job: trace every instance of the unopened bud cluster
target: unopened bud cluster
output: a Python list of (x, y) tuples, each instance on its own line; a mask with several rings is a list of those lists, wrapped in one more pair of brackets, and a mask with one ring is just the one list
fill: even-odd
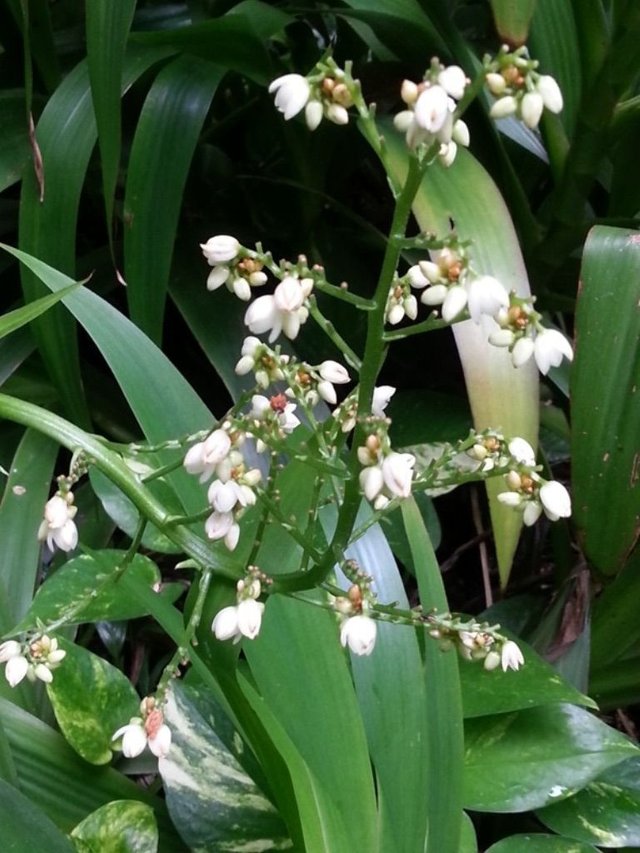
[(423, 80), (418, 83), (408, 80), (404, 81), (401, 88), (401, 97), (407, 108), (394, 116), (394, 126), (404, 134), (409, 149), (416, 149), (419, 145), (428, 148), (438, 143), (437, 157), (446, 168), (454, 162), (457, 152), (458, 145), (469, 146), (469, 129), (462, 120), (455, 117), (457, 102), (463, 97), (468, 81), (464, 72), (459, 66), (444, 66), (435, 57)]
[(58, 640), (45, 634), (26, 642), (19, 642), (15, 640), (9, 640), (0, 644), (0, 663), (5, 663), (5, 676), (7, 681), (12, 688), (18, 685), (25, 677), (32, 682), (39, 680), (45, 683), (52, 683), (54, 671), (66, 655), (65, 651), (58, 648)]
[(464, 620), (456, 616), (432, 614), (425, 618), (431, 626), (428, 635), (437, 640), (443, 651), (456, 648), (462, 659), (473, 662), (482, 662), (486, 670), (491, 671), (501, 666), (504, 672), (510, 669), (517, 670), (524, 662), (524, 656), (516, 643), (499, 633), (500, 625), (491, 625), (487, 623), (479, 623), (473, 620)]
[(538, 62), (529, 58), (526, 47), (521, 47), (514, 51), (504, 45), (495, 59), (485, 56), (486, 84), (495, 99), (489, 114), (494, 118), (503, 118), (514, 114), (530, 129), (537, 128), (544, 109), (557, 114), (563, 109), (562, 95), (556, 80), (549, 75), (541, 75), (537, 72)]

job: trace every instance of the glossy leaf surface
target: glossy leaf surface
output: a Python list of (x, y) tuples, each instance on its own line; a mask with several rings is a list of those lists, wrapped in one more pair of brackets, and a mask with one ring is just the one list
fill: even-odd
[(155, 853), (158, 848), (158, 831), (153, 811), (149, 806), (139, 802), (124, 800), (120, 800), (109, 803), (92, 813), (73, 829), (71, 836), (74, 840), (79, 839), (86, 843), (89, 849), (105, 851), (109, 853)]

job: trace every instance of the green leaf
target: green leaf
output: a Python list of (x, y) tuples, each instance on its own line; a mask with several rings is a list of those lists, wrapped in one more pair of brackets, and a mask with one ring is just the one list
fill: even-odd
[(485, 716), (564, 702), (596, 708), (596, 703), (588, 697), (583, 695), (557, 673), (552, 666), (542, 659), (537, 653), (518, 638), (517, 641), (523, 652), (526, 664), (516, 672), (497, 670), (488, 673), (481, 664), (468, 662), (461, 663), (460, 668), (464, 713), (465, 718)]
[(158, 75), (148, 94), (139, 119), (130, 155), (124, 210), (125, 232), (125, 277), (128, 285), (127, 296), (132, 320), (157, 343), (162, 337), (164, 307), (178, 219), (187, 175), (199, 135), (214, 94), (224, 72), (210, 62), (193, 57), (181, 56), (166, 66)]
[[(38, 620), (44, 624), (63, 619), (67, 625), (108, 620), (127, 620), (147, 615), (148, 611), (125, 593), (118, 570), (126, 555), (126, 551), (102, 550), (89, 554), (83, 554), (69, 560), (47, 579), (40, 588), (26, 616), (14, 630), (26, 630), (37, 626)], [(138, 585), (151, 590), (160, 581), (160, 573), (154, 562), (144, 555), (136, 554), (126, 569), (127, 585)]]
[(49, 853), (74, 853), (74, 846), (46, 815), (45, 813), (19, 791), (0, 778), (0, 823), (2, 827), (2, 840), (4, 853), (32, 853), (37, 850), (45, 850)]
[(212, 852), (224, 849), (247, 849), (260, 850), (279, 849), (286, 838), (286, 829), (274, 808), (256, 787), (201, 714), (189, 697), (189, 692), (177, 683), (172, 686), (165, 709), (165, 720), (173, 732), (172, 745), (168, 755), (160, 760), (159, 767), (165, 789), (169, 811), (176, 826), (187, 844), (192, 848)]
[(533, 834), (519, 834), (503, 839), (487, 849), (486, 853), (596, 853), (598, 849), (570, 838), (561, 838), (555, 835)]
[(28, 135), (28, 129), (25, 114), (25, 93), (21, 90), (5, 90), (0, 93), (0, 125), (3, 130), (0, 145), (0, 193), (20, 180), (23, 170), (29, 159), (30, 149)]
[(122, 800), (109, 803), (92, 813), (73, 829), (70, 837), (86, 842), (90, 850), (99, 850), (103, 853), (155, 853), (158, 848), (158, 831), (153, 811), (150, 807), (140, 802)]
[(17, 309), (4, 314), (0, 318), (0, 338), (2, 338), (27, 324), (47, 311), (72, 291), (78, 288), (80, 283), (71, 285), (57, 293), (45, 296)]
[[(22, 249), (70, 275), (74, 274), (76, 250), (76, 225), (81, 192), (89, 159), (96, 140), (96, 129), (86, 62), (80, 63), (64, 79), (47, 103), (37, 126), (37, 139), (46, 168), (44, 198), (40, 200), (40, 190), (33, 170), (27, 170), (23, 181), (20, 208), (20, 245)], [(61, 309), (56, 308), (45, 317), (36, 321), (34, 332), (43, 357), (69, 414), (76, 423), (88, 424), (88, 416), (81, 382), (74, 321)], [(151, 66), (169, 53), (166, 49), (139, 48), (127, 56), (122, 84), (124, 90)], [(22, 284), (26, 299), (30, 301), (42, 295), (43, 290), (32, 270), (22, 269)]]
[[(490, 176), (470, 153), (463, 149), (449, 169), (441, 168), (437, 163), (428, 170), (412, 208), (421, 229), (444, 235), (449, 233), (451, 219), (459, 238), (472, 240), (470, 252), (474, 269), (480, 273), (493, 275), (524, 298), (530, 295), (528, 280), (514, 227), (503, 199)], [(521, 436), (536, 447), (538, 431), (538, 376), (535, 364), (529, 363), (516, 370), (507, 351), (488, 344), (486, 331), (469, 320), (455, 325), (453, 331), (463, 368), (476, 429), (495, 428), (509, 436)], [(506, 585), (522, 524), (521, 516), (498, 502), (496, 497), (504, 485), (494, 479), (487, 482), (501, 584)], [(391, 164), (397, 177), (406, 171), (407, 154), (404, 139), (392, 126), (386, 125), (384, 131)]]
[(550, 705), (513, 713), (468, 720), (465, 725), (465, 759), (464, 796), (465, 808), (479, 811), (520, 812), (541, 807), (568, 796), (584, 787), (604, 770), (637, 752), (637, 748), (625, 737), (599, 720), (589, 712), (571, 705)]
[(425, 53), (447, 55), (448, 49), (441, 35), (430, 19), (423, 5), (414, 0), (386, 0), (385, 4), (376, 0), (347, 0), (348, 9), (341, 8), (338, 13), (348, 21), (352, 19), (366, 23), (385, 46), (394, 51), (397, 56), (407, 60), (411, 57), (415, 61), (424, 62)]
[(145, 802), (154, 809), (162, 837), (165, 841), (164, 853), (178, 853), (184, 849), (169, 819), (164, 802), (155, 797), (114, 769), (90, 765), (75, 753), (60, 734), (38, 719), (9, 702), (0, 698), (0, 719), (7, 735), (18, 773), (21, 790), (32, 800), (38, 803), (50, 818), (64, 831), (71, 831), (76, 824), (97, 808), (112, 800), (128, 799)]
[(112, 737), (115, 731), (139, 713), (139, 698), (131, 684), (121, 671), (102, 658), (77, 645), (59, 639), (59, 646), (66, 651), (66, 656), (54, 673), (53, 681), (46, 687), (58, 723), (69, 744), (87, 761), (93, 764), (105, 764), (111, 760), (113, 744)]
[(474, 825), (468, 815), (463, 811), (462, 819), (460, 844), (459, 853), (478, 853), (478, 847)]
[(640, 319), (637, 308), (640, 291), (640, 258), (637, 232), (597, 226), (590, 233), (585, 245), (576, 315), (576, 353), (572, 379), (572, 466), (574, 517), (587, 559), (604, 574), (615, 574), (620, 571), (640, 536), (640, 468), (639, 464), (640, 408)]
[[(95, 469), (91, 469), (90, 474), (91, 484), (105, 511), (118, 527), (133, 538), (141, 519), (140, 513), (134, 505), (117, 486), (103, 474)], [(142, 545), (149, 550), (172, 554), (181, 553), (182, 549), (174, 543), (157, 528), (153, 525), (147, 523), (142, 538)], [(180, 514), (180, 508), (176, 499), (175, 494), (169, 485), (157, 480), (152, 483), (154, 493), (162, 500), (165, 505), (171, 507), (176, 514)]]
[(105, 0), (95, 0), (86, 5), (86, 44), (88, 69), (91, 86), (91, 93), (101, 157), (103, 189), (107, 227), (111, 243), (114, 198), (119, 167), (121, 138), (121, 117), (120, 106), (122, 79), (126, 42), (136, 5), (136, 0), (126, 0), (116, 3)]
[(614, 766), (572, 797), (538, 811), (537, 816), (543, 824), (554, 831), (568, 835), (581, 841), (608, 848), (631, 847), (640, 847), (640, 758), (634, 757)]
[(530, 24), (536, 5), (536, 0), (491, 0), (491, 6), (497, 31), (501, 40), (513, 48), (526, 43)]
[[(462, 808), (463, 758), (464, 751), (462, 717), (462, 704), (457, 656), (452, 653), (442, 654), (435, 641), (427, 638), (424, 648), (426, 698), (425, 710), (428, 726), (423, 760), (427, 766), (426, 792), (428, 815), (426, 853), (457, 853), (460, 841)], [(401, 508), (417, 578), (421, 604), (425, 612), (434, 609), (445, 613), (449, 609), (439, 567), (426, 529), (415, 500), (411, 498), (402, 501)]]

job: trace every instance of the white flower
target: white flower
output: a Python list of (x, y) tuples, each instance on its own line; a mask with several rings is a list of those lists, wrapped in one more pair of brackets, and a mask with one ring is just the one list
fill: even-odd
[(204, 482), (209, 479), (216, 469), (227, 457), (231, 450), (231, 440), (227, 432), (221, 429), (216, 429), (202, 442), (196, 443), (188, 450), (183, 464), (189, 474), (200, 474), (200, 482)]
[(21, 654), (16, 654), (7, 659), (5, 670), (5, 676), (7, 681), (12, 688), (21, 682), (27, 674), (29, 667), (29, 663), (26, 657)]
[(415, 464), (415, 458), (412, 454), (391, 452), (382, 462), (382, 471), (385, 485), (392, 495), (403, 498), (409, 497), (411, 493), (411, 486), (413, 474), (413, 468)]
[(311, 89), (308, 80), (301, 75), (292, 73), (281, 76), (273, 81), (269, 87), (269, 93), (275, 93), (275, 106), (284, 116), (285, 120), (289, 120), (299, 113), (306, 105), (309, 99)]
[(538, 80), (535, 88), (542, 98), (546, 109), (553, 113), (559, 113), (563, 107), (563, 99), (561, 91), (555, 79), (549, 75), (541, 75)]
[(494, 316), (501, 307), (509, 308), (509, 296), (503, 285), (492, 276), (485, 275), (472, 280), (468, 287), (468, 310), (473, 321), (478, 325), (481, 321), (482, 315)]
[(366, 656), (371, 654), (375, 645), (377, 630), (377, 626), (375, 621), (369, 617), (364, 615), (355, 615), (344, 620), (341, 627), (340, 636), (340, 641), (343, 647), (349, 646), (349, 649), (355, 654), (361, 656)]
[(206, 284), (207, 290), (214, 291), (227, 282), (230, 275), (230, 271), (229, 267), (222, 265), (218, 265), (213, 267), (208, 276)]
[(443, 304), (447, 296), (449, 288), (443, 284), (433, 284), (424, 291), (421, 296), (421, 302), (426, 305), (434, 307), (439, 306)]
[(515, 337), (513, 332), (509, 329), (495, 329), (489, 336), (489, 343), (498, 347), (509, 347), (514, 343)]
[[(441, 310), (442, 317), (445, 322), (451, 322), (460, 315), (467, 305), (468, 297), (466, 289), (461, 285), (454, 285), (448, 288)], [(425, 296), (429, 291), (423, 292), (423, 302)]]
[(485, 79), (489, 89), (493, 95), (498, 96), (503, 93), (507, 85), (505, 77), (499, 73), (491, 72), (486, 74)]
[(571, 516), (571, 500), (567, 489), (560, 483), (556, 481), (548, 481), (540, 488), (539, 497), (546, 515), (550, 520), (555, 521), (561, 518), (565, 518)]
[(348, 124), (349, 118), (347, 109), (342, 105), (334, 103), (330, 103), (326, 108), (325, 112), (327, 119), (338, 125), (342, 126)]
[(454, 161), (457, 153), (457, 146), (455, 142), (451, 141), (448, 143), (442, 144), (438, 153), (439, 160), (445, 168), (449, 168)]
[(268, 398), (262, 395), (253, 395), (251, 399), (252, 406), (251, 413), (251, 417), (262, 420), (271, 416), (275, 416), (280, 427), (285, 433), (289, 434), (300, 424), (300, 420), (293, 413), (297, 407), (296, 404), (288, 402), (282, 407), (278, 407), (274, 408), (271, 401), (278, 398)]
[(452, 138), (454, 142), (464, 147), (468, 147), (470, 143), (470, 133), (467, 124), (462, 120), (460, 119), (455, 121), (452, 132)]
[(203, 253), (208, 262), (211, 266), (215, 266), (226, 263), (237, 257), (240, 248), (240, 244), (236, 238), (228, 235), (219, 235), (209, 238), (205, 244), (200, 244)]
[(126, 758), (131, 758), (136, 757), (143, 752), (147, 744), (147, 737), (142, 720), (138, 718), (132, 718), (130, 723), (118, 729), (112, 737), (112, 741), (122, 738), (121, 749)]
[(518, 670), (521, 665), (524, 664), (524, 657), (518, 645), (514, 642), (510, 640), (503, 644), (501, 651), (501, 663), (503, 671), (505, 672), (509, 669)]
[(359, 474), (359, 482), (365, 496), (369, 501), (374, 501), (384, 487), (384, 478), (382, 468), (378, 465), (366, 466)]
[(520, 111), (524, 124), (531, 129), (535, 129), (538, 125), (544, 108), (544, 102), (542, 96), (536, 91), (528, 92), (523, 96), (520, 106)]
[(541, 374), (546, 375), (551, 367), (558, 367), (564, 355), (570, 362), (573, 358), (573, 352), (570, 344), (566, 338), (558, 331), (554, 329), (544, 329), (535, 337), (534, 352), (535, 359)]
[(78, 544), (78, 531), (73, 519), (77, 512), (77, 508), (73, 504), (73, 494), (69, 491), (65, 498), (58, 494), (51, 498), (45, 505), (44, 518), (38, 530), (38, 538), (42, 541), (46, 540), (47, 546), (52, 550), (54, 545), (67, 552), (73, 550)]
[(396, 390), (394, 387), (386, 385), (374, 387), (372, 402), (372, 414), (376, 417), (384, 417), (384, 412)]
[(320, 101), (313, 99), (308, 101), (305, 108), (305, 119), (307, 126), (310, 131), (314, 131), (318, 127), (322, 120), (323, 116), (323, 106)]
[(112, 741), (122, 739), (121, 748), (122, 753), (128, 758), (134, 758), (141, 754), (147, 745), (152, 753), (157, 757), (164, 757), (168, 754), (171, 744), (172, 737), (170, 728), (165, 724), (161, 722), (162, 718), (161, 712), (157, 711), (150, 713), (145, 722), (140, 718), (132, 718), (128, 724), (118, 729), (112, 737)]
[(524, 439), (520, 437), (515, 437), (509, 441), (508, 448), (511, 455), (515, 458), (517, 462), (524, 464), (531, 467), (535, 466), (535, 453), (531, 445)]
[(286, 276), (276, 288), (273, 295), (268, 295), (260, 297), (251, 304), (245, 314), (244, 322), (253, 333), (262, 334), (270, 330), (269, 343), (273, 343), (282, 331), (291, 341), (297, 336), (301, 324), (305, 322), (308, 316), (308, 310), (304, 304), (313, 287), (313, 279), (304, 279), (300, 280), (292, 276)]
[(158, 758), (164, 757), (168, 754), (171, 744), (172, 736), (170, 728), (165, 724), (163, 724), (158, 727), (156, 734), (148, 737), (147, 743), (151, 752)]
[(22, 645), (18, 642), (14, 640), (9, 640), (0, 644), (0, 663), (5, 663), (12, 658), (22, 655)]
[(535, 350), (535, 344), (531, 337), (522, 337), (516, 341), (512, 351), (512, 361), (515, 368), (520, 367), (529, 361)]
[(243, 636), (253, 640), (258, 635), (260, 628), (265, 605), (252, 598), (245, 598), (236, 605), (223, 608), (215, 617), (212, 623), (212, 630), (217, 639), (224, 641), (230, 639), (236, 644)]
[(462, 98), (464, 94), (464, 90), (467, 84), (467, 79), (463, 70), (458, 66), (452, 65), (442, 70), (438, 75), (438, 83), (446, 92), (449, 95), (457, 100)]
[(234, 642), (238, 642), (242, 636), (238, 627), (238, 611), (237, 606), (228, 606), (219, 611), (214, 618), (211, 627), (213, 633), (218, 640), (225, 641), (232, 638)]
[(518, 105), (516, 99), (512, 96), (504, 96), (495, 101), (490, 110), (489, 117), (497, 119), (506, 117), (516, 112)]
[(234, 480), (230, 480), (224, 483), (219, 480), (214, 480), (208, 490), (208, 502), (218, 513), (227, 513), (231, 511), (239, 500), (238, 486)]
[(419, 128), (434, 134), (441, 130), (449, 115), (449, 98), (444, 88), (439, 85), (432, 85), (427, 88), (419, 95), (414, 108), (415, 121)]
[(239, 539), (239, 526), (235, 521), (234, 516), (232, 512), (218, 512), (214, 511), (205, 522), (205, 531), (209, 539), (216, 541), (222, 539), (228, 550), (234, 550)]

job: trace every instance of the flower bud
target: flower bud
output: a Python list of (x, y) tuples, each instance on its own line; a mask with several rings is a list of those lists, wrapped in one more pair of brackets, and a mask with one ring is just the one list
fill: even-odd
[(495, 101), (490, 110), (489, 114), (491, 118), (497, 119), (506, 117), (516, 112), (517, 107), (517, 103), (515, 98), (511, 96), (506, 96)]
[(224, 264), (236, 258), (240, 247), (240, 245), (237, 239), (228, 235), (219, 235), (209, 238), (205, 244), (200, 244), (203, 253), (210, 265)]

